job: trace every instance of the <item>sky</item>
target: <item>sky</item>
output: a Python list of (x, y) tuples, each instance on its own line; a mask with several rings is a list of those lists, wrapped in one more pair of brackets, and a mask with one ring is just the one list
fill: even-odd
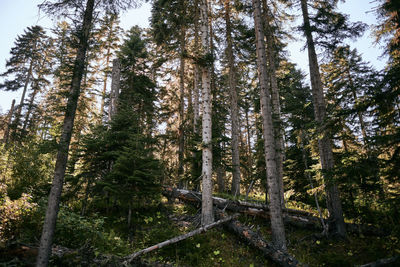
[[(52, 21), (43, 14), (38, 12), (37, 5), (44, 0), (0, 0), (0, 32), (0, 73), (5, 72), (5, 65), (6, 61), (9, 57), (9, 53), (17, 36), (22, 34), (24, 30), (29, 26), (36, 25), (40, 25), (48, 30), (52, 25)], [(339, 6), (340, 10), (350, 15), (350, 21), (362, 21), (370, 26), (376, 23), (375, 14), (371, 11), (376, 4), (372, 3), (372, 0), (348, 0)], [(385, 64), (385, 59), (380, 57), (383, 51), (378, 46), (374, 46), (370, 31), (368, 31), (356, 42), (351, 44), (352, 48), (357, 48), (358, 52), (362, 54), (364, 60), (370, 62), (376, 69), (382, 69)], [(149, 24), (148, 19), (150, 15), (150, 4), (147, 3), (138, 9), (133, 9), (123, 13), (121, 16), (121, 28), (128, 29), (135, 25), (142, 27), (148, 27)], [(308, 71), (308, 62), (307, 51), (302, 49), (304, 46), (304, 41), (301, 37), (298, 42), (290, 42), (288, 46), (291, 60), (307, 73)], [(0, 91), (0, 113), (4, 113), (9, 110), (13, 98), (15, 98), (18, 104), (22, 89), (18, 92), (10, 92)]]

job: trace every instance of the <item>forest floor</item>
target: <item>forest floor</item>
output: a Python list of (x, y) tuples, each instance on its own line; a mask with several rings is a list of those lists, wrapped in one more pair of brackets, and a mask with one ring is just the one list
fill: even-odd
[[(122, 217), (118, 220), (97, 219), (92, 220), (79, 218), (70, 220), (71, 213), (59, 212), (62, 222), (58, 224), (58, 238), (54, 241), (58, 245), (72, 248), (60, 256), (53, 256), (51, 266), (118, 266), (122, 262), (121, 258), (129, 254), (190, 231), (198, 227), (200, 220), (200, 210), (177, 200), (173, 203), (168, 203), (164, 197), (161, 204), (135, 210), (132, 223), (135, 227), (129, 236), (127, 232), (126, 219)], [(140, 261), (150, 263), (136, 266), (199, 266), (203, 267), (214, 266), (238, 267), (277, 266), (260, 252), (250, 247), (241, 241), (232, 233), (226, 230), (221, 225), (204, 233), (151, 252), (142, 256)], [(315, 237), (315, 231), (286, 226), (289, 253), (301, 262), (313, 266), (353, 266), (373, 262), (379, 259), (392, 257), (400, 254), (400, 247), (399, 238), (393, 235), (379, 236), (349, 235), (348, 240), (320, 238)], [(34, 266), (35, 248), (22, 250), (19, 242), (0, 249), (0, 266)], [(248, 215), (240, 215), (239, 221), (261, 235), (267, 240), (270, 240), (270, 229), (268, 220)], [(96, 229), (99, 220), (103, 223), (101, 229), (91, 232), (84, 227)], [(85, 237), (85, 231), (92, 235), (94, 233), (100, 236), (93, 239)], [(83, 226), (75, 227), (83, 223), (74, 220), (84, 220)], [(398, 261), (389, 266), (400, 266)], [(81, 235), (87, 240), (78, 240)], [(103, 257), (111, 253), (113, 257)]]

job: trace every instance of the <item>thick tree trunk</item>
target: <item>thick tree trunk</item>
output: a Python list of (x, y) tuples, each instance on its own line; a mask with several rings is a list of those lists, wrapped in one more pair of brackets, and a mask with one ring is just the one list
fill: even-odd
[(285, 207), (284, 195), (283, 172), (284, 150), (284, 132), (282, 127), (280, 107), (280, 97), (277, 79), (276, 74), (276, 66), (275, 61), (276, 57), (275, 52), (274, 36), (270, 26), (270, 21), (269, 10), (267, 6), (266, 1), (264, 0), (264, 12), (266, 32), (267, 50), (268, 67), (270, 80), (270, 84), (272, 105), (273, 119), (274, 132), (276, 147), (276, 160), (278, 176), (278, 183), (279, 187), (280, 201), (282, 208)]
[(185, 80), (184, 82), (185, 76), (185, 36), (186, 34), (184, 25), (182, 26), (180, 32), (180, 60), (179, 79), (180, 88), (179, 111), (179, 118), (178, 141), (178, 179), (180, 188), (186, 188), (187, 184), (183, 181), (184, 167), (184, 144), (185, 140), (184, 131), (184, 122), (185, 104), (184, 100), (185, 86)]
[(117, 58), (113, 60), (112, 76), (111, 91), (111, 96), (109, 108), (109, 112), (108, 117), (109, 115), (109, 121), (111, 121), (113, 117), (117, 112), (118, 108), (118, 103), (120, 87), (120, 77), (121, 67), (120, 62), (118, 58)]
[(240, 195), (240, 186), (241, 176), (240, 169), (239, 146), (239, 130), (240, 132), (238, 109), (238, 96), (236, 82), (236, 73), (233, 50), (232, 33), (231, 23), (230, 8), (230, 0), (225, 0), (224, 5), (225, 10), (226, 36), (227, 45), (226, 49), (228, 62), (229, 74), (229, 84), (231, 119), (231, 134), (232, 142), (231, 140), (232, 156), (232, 177), (231, 194), (238, 196)]
[(48, 205), (47, 209), (40, 242), (40, 246), (36, 264), (37, 267), (47, 266), (51, 251), (51, 247), (54, 235), (63, 183), (68, 157), (69, 148), (75, 116), (78, 101), (80, 93), (80, 88), (84, 70), (86, 53), (88, 46), (89, 35), (91, 30), (94, 5), (95, 0), (87, 0), (82, 26), (82, 31), (79, 36), (80, 41), (74, 65), (70, 94), (68, 98), (67, 106), (59, 145), (55, 168), (55, 173), (48, 201)]
[(318, 143), (322, 172), (324, 177), (325, 189), (327, 197), (327, 205), (329, 213), (329, 229), (335, 231), (340, 237), (346, 237), (346, 231), (338, 186), (329, 173), (334, 167), (334, 163), (331, 140), (329, 138), (329, 133), (325, 126), (326, 110), (322, 84), (317, 57), (311, 30), (307, 4), (307, 0), (301, 0), (301, 5), (304, 23), (304, 31), (306, 36), (307, 42), (311, 83), (315, 117), (319, 125), (320, 138), (318, 139)]
[(260, 85), (260, 92), (261, 96), (260, 100), (261, 104), (261, 109), (263, 120), (263, 129), (264, 141), (265, 155), (267, 170), (267, 175), (268, 193), (270, 197), (270, 201), (269, 205), (271, 216), (272, 239), (275, 246), (280, 249), (286, 251), (286, 241), (282, 213), (282, 209), (280, 201), (279, 182), (276, 159), (276, 147), (274, 134), (272, 117), (271, 100), (267, 90), (268, 78), (266, 64), (266, 57), (264, 39), (264, 33), (261, 18), (260, 0), (253, 0), (254, 16), (255, 29), (256, 33), (257, 51), (257, 57), (258, 73)]
[(214, 221), (212, 197), (212, 122), (211, 118), (212, 110), (210, 70), (209, 69), (210, 62), (207, 62), (210, 58), (209, 43), (208, 16), (208, 0), (200, 0), (201, 29), (202, 49), (202, 55), (206, 62), (204, 62), (202, 66), (202, 98), (203, 106), (202, 129), (202, 207), (201, 222), (203, 226), (210, 224)]
[(131, 263), (134, 259), (142, 255), (161, 248), (171, 244), (173, 244), (186, 239), (188, 238), (207, 231), (208, 230), (219, 225), (223, 224), (236, 218), (239, 215), (235, 215), (233, 216), (225, 217), (216, 222), (203, 226), (195, 230), (190, 232), (173, 238), (162, 242), (147, 248), (134, 253), (125, 257), (126, 260), (125, 260), (124, 264), (127, 265)]
[(12, 119), (13, 114), (14, 110), (15, 103), (15, 99), (13, 99), (12, 102), (11, 107), (7, 116), (7, 123), (3, 138), (3, 142), (7, 147), (9, 136), (10, 130)]

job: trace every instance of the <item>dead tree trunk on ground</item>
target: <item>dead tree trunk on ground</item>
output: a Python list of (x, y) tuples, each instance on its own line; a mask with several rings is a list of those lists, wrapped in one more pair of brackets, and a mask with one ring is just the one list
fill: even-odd
[(218, 221), (205, 226), (203, 226), (195, 230), (190, 232), (173, 238), (162, 242), (147, 248), (134, 253), (129, 255), (125, 258), (124, 264), (128, 266), (134, 259), (142, 255), (152, 251), (155, 250), (159, 249), (168, 245), (173, 244), (186, 239), (195, 235), (205, 232), (210, 229), (214, 227), (232, 220), (238, 216), (239, 215), (235, 215), (231, 216), (222, 218)]

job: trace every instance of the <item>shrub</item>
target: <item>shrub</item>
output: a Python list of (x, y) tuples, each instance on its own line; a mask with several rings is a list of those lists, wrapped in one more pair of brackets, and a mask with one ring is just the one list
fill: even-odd
[(12, 240), (18, 237), (21, 232), (23, 226), (23, 222), (29, 220), (33, 214), (38, 204), (32, 202), (32, 196), (24, 193), (22, 195), (19, 199), (11, 200), (8, 196), (6, 192), (7, 188), (4, 184), (0, 184), (0, 244), (4, 244), (8, 241)]

